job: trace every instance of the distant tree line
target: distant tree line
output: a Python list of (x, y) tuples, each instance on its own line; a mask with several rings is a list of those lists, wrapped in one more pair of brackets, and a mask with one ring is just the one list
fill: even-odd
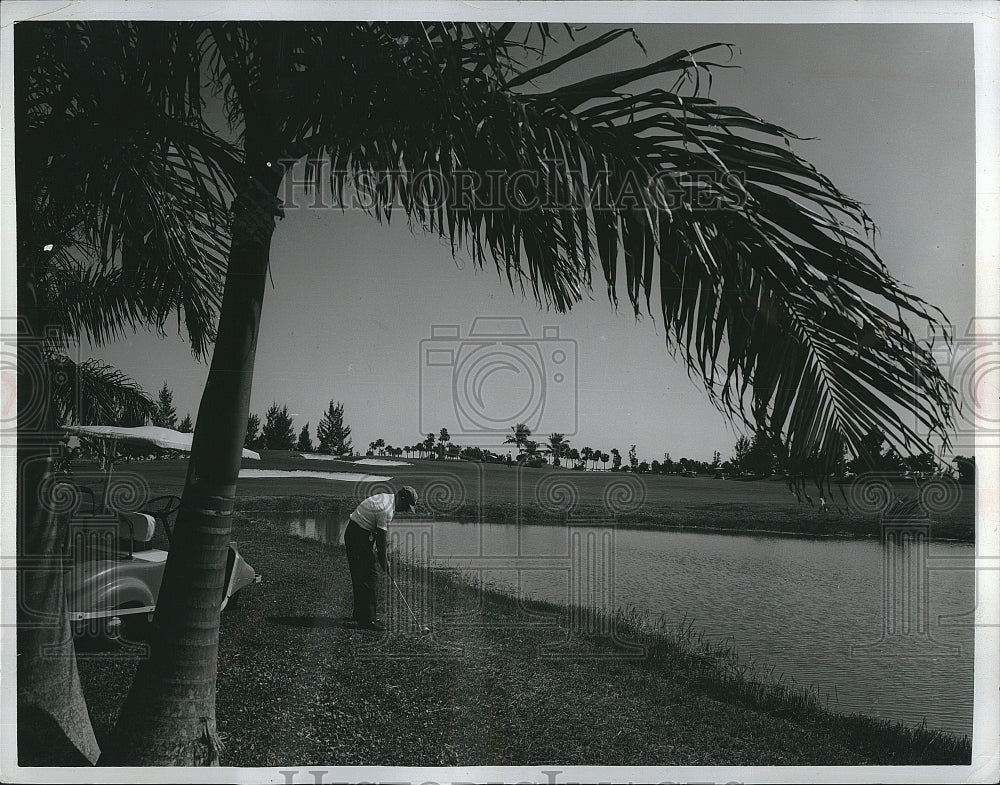
[[(564, 433), (553, 432), (542, 442), (532, 438), (532, 431), (525, 423), (516, 423), (505, 441), (513, 450), (504, 453), (474, 446), (461, 446), (453, 442), (446, 426), (410, 445), (396, 447), (379, 438), (368, 443), (367, 456), (409, 457), (514, 464), (536, 469), (548, 465), (581, 470), (662, 474), (757, 477), (763, 478), (790, 473), (777, 448), (762, 434), (741, 435), (734, 444), (732, 456), (725, 461), (716, 449), (710, 462), (683, 457), (675, 461), (667, 451), (662, 460), (639, 460), (634, 443), (629, 448), (626, 461), (617, 447), (607, 451), (591, 446), (573, 447)], [(333, 455), (353, 455), (351, 427), (344, 422), (344, 404), (332, 399), (318, 421), (314, 445), (308, 421), (296, 434), (288, 407), (274, 401), (265, 413), (264, 424), (256, 413), (249, 414), (244, 445), (253, 450), (292, 450)], [(938, 473), (956, 477), (962, 484), (972, 484), (975, 479), (975, 456), (955, 455), (952, 466), (945, 466), (929, 452), (903, 457), (895, 448), (887, 447), (885, 435), (874, 429), (863, 438), (859, 454), (850, 459), (846, 454), (834, 465), (834, 475), (848, 476), (871, 472), (905, 475), (919, 479)], [(193, 432), (190, 412), (178, 421), (171, 388), (164, 382), (155, 400), (148, 398), (138, 385), (116, 370), (109, 368), (121, 385), (127, 383), (137, 391), (137, 403), (127, 408), (106, 406), (96, 418), (108, 424), (131, 425), (150, 424), (183, 432)], [(124, 448), (125, 457), (164, 456), (170, 451), (129, 448)], [(800, 466), (797, 471), (809, 470)]]
[[(505, 454), (476, 446), (460, 446), (451, 442), (447, 429), (443, 427), (437, 436), (431, 433), (412, 445), (396, 448), (380, 438), (370, 442), (367, 454), (442, 459), (458, 459), (490, 463), (509, 463), (534, 468), (549, 465), (577, 470), (598, 470), (644, 474), (708, 475), (720, 478), (731, 477), (760, 478), (797, 473), (808, 473), (812, 467), (805, 465), (789, 466), (779, 451), (763, 434), (741, 435), (734, 444), (732, 456), (724, 461), (719, 450), (713, 451), (712, 461), (705, 461), (684, 457), (674, 460), (667, 451), (662, 460), (640, 460), (634, 443), (627, 452), (627, 463), (618, 447), (607, 451), (590, 446), (572, 447), (569, 438), (561, 433), (551, 433), (543, 443), (531, 438), (533, 433), (525, 423), (516, 423), (505, 440), (513, 449)], [(957, 471), (960, 483), (974, 482), (975, 461), (973, 457), (955, 456), (953, 467), (946, 465), (929, 452), (903, 457), (893, 448), (884, 449), (886, 438), (881, 432), (873, 431), (864, 438), (860, 454), (849, 459), (846, 453), (833, 466), (832, 475), (843, 477), (873, 471), (923, 479), (934, 474), (952, 475)]]

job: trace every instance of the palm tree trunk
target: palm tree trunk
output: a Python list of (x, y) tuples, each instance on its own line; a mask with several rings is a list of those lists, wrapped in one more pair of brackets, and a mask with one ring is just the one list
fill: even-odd
[[(52, 402), (49, 366), (43, 342), (43, 332), (48, 322), (45, 309), (36, 303), (33, 287), (23, 285), (19, 288), (19, 309), (25, 331), (18, 336), (18, 462), (17, 548), (19, 573), (17, 616), (18, 758), (21, 766), (56, 765), (86, 765), (95, 763), (100, 753), (81, 687), (66, 610), (61, 553), (61, 532), (47, 480), (53, 470), (53, 459), (58, 443)], [(22, 284), (27, 270), (19, 271)]]
[(218, 765), (221, 746), (216, 732), (215, 697), (220, 611), (237, 482), (248, 419), (257, 339), (277, 202), (274, 196), (282, 177), (281, 168), (262, 165), (250, 170), (250, 182), (236, 198), (232, 243), (218, 330), (208, 380), (201, 400), (184, 490), (149, 639), (150, 655), (139, 668), (100, 763), (104, 765)]

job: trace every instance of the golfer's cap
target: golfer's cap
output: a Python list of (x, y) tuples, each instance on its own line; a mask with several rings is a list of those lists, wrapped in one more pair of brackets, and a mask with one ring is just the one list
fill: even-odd
[(409, 495), (410, 503), (411, 505), (415, 505), (417, 502), (419, 497), (415, 488), (411, 486), (403, 486), (399, 489), (401, 493), (405, 493)]

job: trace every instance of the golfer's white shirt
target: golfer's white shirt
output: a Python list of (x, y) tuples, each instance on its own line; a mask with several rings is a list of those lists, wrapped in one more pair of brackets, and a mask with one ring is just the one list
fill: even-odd
[(388, 525), (394, 517), (394, 510), (395, 496), (392, 492), (374, 495), (364, 500), (354, 511), (349, 518), (365, 530), (373, 531), (377, 528), (387, 530)]

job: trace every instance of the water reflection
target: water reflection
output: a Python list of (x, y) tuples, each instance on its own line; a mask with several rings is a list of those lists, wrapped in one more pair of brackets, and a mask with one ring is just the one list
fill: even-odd
[(342, 543), (342, 525), (338, 516), (321, 514), (313, 516), (306, 516), (299, 513), (284, 513), (280, 515), (290, 534), (330, 544)]
[[(415, 543), (428, 563), (459, 568), (489, 583), (509, 585), (527, 596), (565, 604), (590, 605), (606, 609), (631, 605), (674, 622), (691, 621), (711, 639), (731, 641), (741, 655), (803, 687), (815, 687), (838, 712), (861, 712), (915, 725), (926, 719), (928, 727), (971, 735), (973, 686), (974, 545), (928, 542), (926, 537), (898, 538), (890, 544), (863, 540), (835, 540), (619, 529), (593, 522), (580, 526), (515, 526), (396, 520), (390, 528), (404, 541)], [(334, 544), (342, 540), (342, 523), (331, 516), (286, 516), (290, 533)]]

